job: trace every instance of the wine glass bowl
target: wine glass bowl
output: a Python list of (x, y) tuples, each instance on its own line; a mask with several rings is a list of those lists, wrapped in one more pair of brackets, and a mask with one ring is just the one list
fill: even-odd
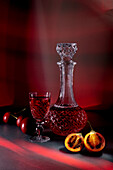
[(41, 94), (41, 95), (36, 92), (30, 92), (29, 95), (29, 101), (31, 113), (33, 117), (36, 121), (36, 131), (34, 136), (29, 139), (33, 142), (48, 142), (46, 141), (50, 140), (50, 138), (46, 136), (42, 136), (42, 132), (44, 128), (43, 129), (44, 120), (45, 122), (45, 117), (49, 110), (50, 105), (50, 101), (51, 95), (49, 92), (44, 93), (46, 94)]

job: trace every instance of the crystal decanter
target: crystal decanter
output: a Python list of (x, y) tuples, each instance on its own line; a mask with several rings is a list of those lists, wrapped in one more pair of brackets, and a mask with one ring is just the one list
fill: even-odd
[(60, 55), (61, 59), (61, 61), (57, 63), (60, 69), (60, 89), (58, 98), (56, 102), (52, 107), (51, 105), (50, 111), (47, 117), (47, 119), (49, 123), (50, 128), (55, 134), (63, 136), (67, 136), (69, 134), (74, 132), (78, 132), (83, 129), (86, 124), (87, 120), (87, 115), (85, 111), (79, 106), (78, 105), (75, 100), (73, 90), (73, 72), (76, 62), (72, 61), (73, 55), (76, 53), (77, 49), (77, 44), (75, 43), (58, 43), (56, 47), (56, 50), (59, 55)]

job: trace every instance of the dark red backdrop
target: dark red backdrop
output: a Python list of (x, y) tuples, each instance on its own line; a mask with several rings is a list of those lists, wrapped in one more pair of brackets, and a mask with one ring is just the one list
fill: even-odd
[(100, 105), (104, 108), (113, 106), (113, 22), (112, 18), (113, 10), (110, 9), (110, 0), (107, 7), (102, 5), (100, 1), (86, 0), (85, 3), (78, 0), (23, 0), (6, 0), (8, 1), (0, 0), (0, 106), (11, 105), (21, 106), (28, 105), (28, 91), (37, 91), (40, 93), (43, 91), (50, 91), (52, 94), (52, 103), (56, 102), (60, 85), (59, 78), (59, 70), (56, 64), (60, 59), (55, 50), (56, 44), (58, 42), (78, 42), (78, 51), (74, 59), (77, 63), (74, 74), (74, 90), (76, 101), (83, 107), (91, 107)]

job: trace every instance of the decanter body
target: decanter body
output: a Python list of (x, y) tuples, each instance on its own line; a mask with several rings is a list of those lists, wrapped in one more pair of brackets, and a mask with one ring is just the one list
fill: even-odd
[(76, 62), (72, 61), (72, 58), (75, 53), (76, 53), (77, 49), (76, 43), (58, 43), (56, 49), (57, 53), (60, 55), (61, 59), (61, 61), (57, 63), (60, 69), (60, 90), (58, 98), (55, 104), (50, 108), (50, 113), (49, 111), (48, 117), (50, 128), (54, 133), (58, 135), (65, 136), (69, 134), (74, 132), (78, 132), (83, 129), (86, 124), (87, 120), (87, 116), (85, 111), (80, 107), (78, 105), (75, 100), (73, 90), (73, 72)]

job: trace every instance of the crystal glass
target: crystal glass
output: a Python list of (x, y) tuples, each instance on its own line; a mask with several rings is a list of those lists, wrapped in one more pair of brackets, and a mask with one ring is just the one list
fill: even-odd
[(76, 101), (75, 100), (73, 90), (73, 73), (74, 67), (76, 64), (76, 62), (72, 61), (73, 55), (76, 53), (77, 49), (77, 44), (75, 43), (58, 43), (56, 47), (56, 50), (59, 55), (60, 55), (61, 59), (61, 61), (57, 63), (59, 67), (60, 71), (60, 89), (57, 101), (56, 102), (51, 108), (50, 106), (50, 111), (47, 116), (47, 120), (49, 123), (51, 129), (54, 133), (58, 135), (65, 136), (69, 134), (69, 133), (78, 132), (83, 129), (86, 124), (87, 120), (87, 115), (85, 111), (80, 107), (78, 105)]
[(48, 92), (47, 92), (44, 94), (40, 95), (36, 92), (30, 92), (29, 95), (29, 101), (31, 112), (31, 113), (33, 117), (36, 121), (36, 131), (33, 137), (30, 138), (31, 142), (46, 142), (50, 140), (50, 138), (46, 136), (44, 136), (42, 135), (44, 120), (45, 122), (45, 117), (49, 110), (50, 104), (50, 100), (51, 94)]

